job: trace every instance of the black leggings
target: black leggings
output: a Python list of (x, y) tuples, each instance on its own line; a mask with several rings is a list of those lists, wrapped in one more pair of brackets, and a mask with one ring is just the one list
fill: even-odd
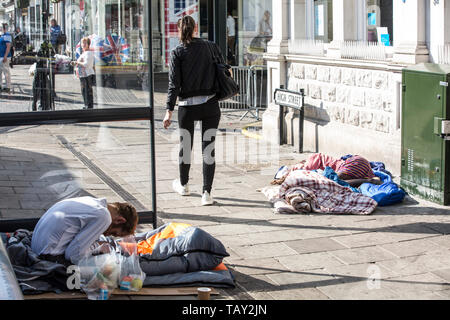
[(191, 154), (193, 146), (193, 142), (195, 125), (195, 121), (201, 121), (202, 144), (203, 164), (203, 191), (211, 192), (215, 171), (215, 142), (216, 132), (220, 121), (221, 113), (217, 99), (213, 98), (213, 100), (201, 105), (189, 106), (184, 107), (180, 106), (178, 110), (178, 119), (180, 131), (180, 146), (179, 159), (180, 179), (181, 185), (186, 185), (189, 181), (189, 173), (191, 165)]
[(87, 77), (80, 78), (81, 88), (83, 98), (85, 107), (89, 108), (90, 109), (94, 108), (93, 84), (95, 78), (94, 74)]

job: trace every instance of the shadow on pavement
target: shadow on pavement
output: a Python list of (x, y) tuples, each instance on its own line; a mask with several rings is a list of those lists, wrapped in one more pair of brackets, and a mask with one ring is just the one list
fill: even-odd
[[(236, 281), (248, 291), (258, 291), (262, 292), (273, 291), (282, 291), (291, 289), (300, 289), (321, 287), (341, 284), (346, 283), (367, 282), (369, 278), (347, 275), (322, 273), (290, 271), (289, 274), (303, 275), (306, 277), (324, 277), (324, 280), (312, 281), (308, 281), (300, 283), (294, 283), (278, 285), (241, 273), (235, 270), (234, 268), (239, 267), (252, 268), (256, 270), (263, 270), (268, 272), (266, 273), (285, 273), (287, 270), (282, 270), (267, 268), (234, 264), (229, 267), (232, 271), (236, 279)], [(383, 283), (390, 283), (416, 285), (435, 285), (447, 287), (443, 289), (450, 289), (450, 283), (440, 283), (416, 281), (411, 281), (387, 279), (379, 279)]]
[[(426, 234), (450, 234), (450, 223), (437, 223), (420, 222), (376, 228), (350, 227), (346, 227), (341, 225), (337, 226), (298, 225), (292, 224), (274, 223), (267, 220), (244, 219), (234, 218), (229, 218), (225, 216), (211, 216), (191, 214), (187, 212), (185, 213), (179, 213), (161, 212), (160, 214), (162, 219), (186, 219), (191, 220), (219, 222), (226, 224), (242, 224), (246, 225), (276, 227), (293, 229), (304, 230), (339, 230), (359, 232), (374, 232), (397, 233)], [(323, 216), (325, 214), (318, 214)]]
[(59, 201), (68, 198), (92, 195), (81, 187), (82, 176), (82, 172), (77, 169), (69, 169), (65, 164), (63, 159), (50, 155), (42, 153), (24, 150), (5, 147), (0, 147), (0, 191), (0, 201), (1, 205), (0, 210), (0, 221), (6, 219), (39, 218), (50, 206)]

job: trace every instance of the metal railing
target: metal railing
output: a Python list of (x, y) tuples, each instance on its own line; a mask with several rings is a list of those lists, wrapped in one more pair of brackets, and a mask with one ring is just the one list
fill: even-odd
[(239, 94), (230, 99), (222, 101), (219, 104), (223, 112), (238, 112), (240, 111), (245, 112), (240, 119), (241, 120), (250, 114), (256, 119), (260, 120), (260, 111), (263, 110), (267, 107), (267, 66), (233, 66), (232, 69), (233, 78), (239, 84)]

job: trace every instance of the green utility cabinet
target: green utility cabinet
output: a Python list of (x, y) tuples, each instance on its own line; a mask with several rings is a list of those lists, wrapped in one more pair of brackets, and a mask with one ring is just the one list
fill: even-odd
[(445, 205), (450, 205), (450, 110), (449, 87), (450, 65), (443, 65), (424, 63), (403, 69), (402, 86), (402, 137), (401, 170), (401, 186), (412, 195), (416, 195), (430, 201)]

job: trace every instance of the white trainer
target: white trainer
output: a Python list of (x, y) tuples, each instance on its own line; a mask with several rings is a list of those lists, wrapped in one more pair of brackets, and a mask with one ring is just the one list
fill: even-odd
[(201, 199), (202, 206), (209, 206), (214, 204), (214, 201), (209, 192), (205, 191), (204, 192), (202, 196), (202, 201)]
[(172, 184), (173, 190), (182, 196), (188, 196), (190, 195), (189, 188), (188, 184), (182, 186), (179, 179), (175, 179)]

